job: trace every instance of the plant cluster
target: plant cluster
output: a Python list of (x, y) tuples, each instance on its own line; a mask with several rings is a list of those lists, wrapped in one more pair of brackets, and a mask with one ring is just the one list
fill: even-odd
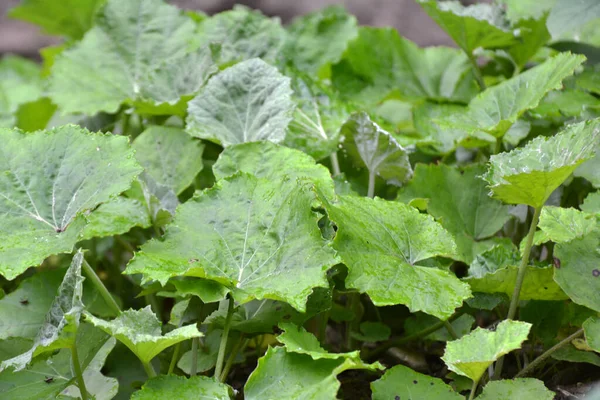
[(597, 380), (600, 363), (600, 171), (600, 7), (595, 0), (568, 1), (503, 0), (465, 7), (454, 1), (420, 0), (422, 8), (456, 43), (457, 47), (420, 47), (389, 28), (362, 27), (339, 5), (296, 18), (289, 26), (242, 6), (210, 16), (179, 9), (160, 0), (24, 0), (9, 15), (38, 24), (45, 32), (65, 38), (60, 45), (41, 49), (41, 65), (12, 55), (0, 60), (0, 398), (5, 399), (250, 399), (492, 399), (553, 399), (558, 386)]

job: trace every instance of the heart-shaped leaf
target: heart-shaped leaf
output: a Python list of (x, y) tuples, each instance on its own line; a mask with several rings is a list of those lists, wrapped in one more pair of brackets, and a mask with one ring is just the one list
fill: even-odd
[(198, 195), (178, 208), (174, 221), (168, 227), (163, 241), (151, 241), (143, 245), (141, 250), (129, 264), (127, 273), (143, 273), (146, 280), (153, 279), (165, 282), (172, 276), (184, 275), (202, 277), (217, 281), (236, 291), (242, 291), (238, 296), (258, 299), (269, 298), (288, 302), (299, 310), (304, 310), (307, 297), (314, 287), (328, 287), (325, 271), (338, 262), (331, 245), (322, 238), (318, 225), (319, 216), (312, 211), (311, 206), (315, 196), (305, 184), (259, 179), (247, 174), (239, 174), (220, 180), (213, 188)]
[(397, 365), (392, 368), (388, 369), (384, 375), (379, 379), (371, 383), (371, 388), (373, 392), (372, 400), (409, 399), (418, 399), (420, 398), (434, 400), (462, 400), (465, 398), (448, 386), (443, 380), (419, 373), (403, 365)]
[(204, 376), (193, 376), (189, 378), (173, 375), (156, 377), (146, 382), (140, 391), (135, 392), (131, 398), (133, 400), (159, 400), (169, 398), (192, 399), (231, 400), (233, 393), (232, 389), (226, 385), (215, 380)]
[(149, 363), (154, 357), (167, 348), (182, 341), (192, 338), (202, 336), (202, 333), (198, 331), (195, 324), (190, 325), (178, 328), (164, 335), (161, 332), (161, 324), (149, 306), (140, 310), (126, 310), (116, 318), (110, 321), (106, 321), (95, 317), (88, 313), (85, 314), (86, 320), (98, 328), (114, 337), (125, 345), (144, 363)]
[(338, 204), (328, 204), (327, 209), (330, 217), (338, 227), (334, 246), (349, 269), (346, 286), (368, 294), (373, 302), (378, 306), (398, 304), (407, 305), (411, 311), (422, 311), (446, 320), (463, 301), (471, 296), (468, 286), (450, 273), (436, 268), (419, 266), (417, 262), (436, 256), (453, 257), (457, 250), (450, 234), (446, 231), (428, 215), (420, 214), (416, 209), (397, 202), (349, 196), (340, 196)]
[(193, 136), (214, 141), (226, 147), (233, 144), (264, 140), (279, 142), (283, 141), (286, 129), (292, 118), (294, 107), (291, 97), (290, 79), (284, 76), (274, 67), (259, 59), (250, 59), (228, 68), (211, 78), (197, 96), (188, 105), (187, 131)]
[(483, 388), (483, 393), (476, 398), (479, 400), (512, 400), (517, 398), (526, 399), (551, 400), (555, 398), (555, 393), (546, 388), (543, 382), (539, 380), (531, 378), (518, 378), (520, 379), (491, 381)]
[(524, 322), (509, 320), (504, 320), (496, 326), (495, 331), (478, 328), (462, 338), (447, 343), (445, 352), (442, 358), (450, 370), (455, 372), (460, 375), (468, 377), (474, 381), (478, 381), (488, 367), (497, 359), (513, 350), (520, 348), (522, 342), (526, 340), (532, 325)]
[(568, 126), (558, 134), (550, 138), (539, 136), (524, 146), (507, 153), (496, 154), (491, 157), (488, 171), (483, 177), (488, 183), (494, 197), (513, 204), (526, 204), (538, 208), (544, 205), (552, 192), (566, 180), (581, 163), (594, 155), (594, 148), (597, 141), (600, 137), (600, 119), (595, 119)]

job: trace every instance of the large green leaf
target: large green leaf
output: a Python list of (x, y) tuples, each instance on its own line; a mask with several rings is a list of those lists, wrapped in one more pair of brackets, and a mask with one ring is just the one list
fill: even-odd
[(140, 391), (135, 392), (131, 398), (133, 400), (160, 400), (170, 398), (188, 399), (227, 400), (231, 399), (232, 391), (227, 385), (204, 376), (193, 376), (189, 378), (181, 376), (170, 375), (156, 377), (146, 382)]
[(373, 302), (379, 306), (397, 304), (407, 305), (412, 312), (421, 311), (446, 320), (462, 302), (472, 295), (467, 285), (459, 281), (452, 273), (435, 268), (419, 266), (418, 262), (436, 256), (455, 256), (456, 248), (450, 234), (446, 231), (428, 215), (420, 214), (416, 209), (397, 202), (349, 196), (339, 196), (339, 203), (327, 205), (328, 213), (338, 228), (334, 243), (336, 249), (349, 269), (346, 286), (368, 294)]
[(39, 265), (47, 256), (58, 253), (71, 252), (84, 223), (82, 212), (89, 210), (128, 188), (134, 177), (141, 171), (136, 163), (126, 137), (91, 133), (76, 126), (63, 126), (52, 130), (26, 134), (13, 130), (0, 130), (2, 141), (0, 164), (0, 273), (11, 280), (30, 266)]
[(557, 258), (559, 263), (554, 275), (555, 280), (565, 292), (575, 303), (580, 304), (600, 312), (600, 234), (597, 230), (567, 243), (560, 243), (555, 246), (554, 255)]
[(295, 181), (272, 181), (242, 173), (220, 180), (213, 188), (198, 195), (178, 208), (174, 221), (168, 227), (163, 241), (153, 240), (145, 244), (128, 266), (126, 273), (143, 273), (146, 280), (153, 279), (165, 282), (171, 277), (181, 275), (203, 277), (217, 281), (239, 292), (238, 300), (269, 298), (288, 302), (299, 310), (304, 310), (306, 299), (314, 287), (328, 287), (325, 271), (338, 262), (333, 249), (322, 237), (317, 224), (319, 216), (310, 209), (314, 196), (307, 184), (299, 184)]
[(340, 385), (336, 377), (341, 372), (351, 369), (378, 369), (378, 364), (370, 365), (344, 358), (332, 359), (321, 359), (315, 360), (308, 355), (288, 352), (283, 348), (279, 347), (275, 348), (270, 347), (264, 356), (258, 360), (258, 365), (249, 377), (244, 389), (244, 399), (250, 400), (302, 399), (307, 400), (327, 400), (335, 398)]
[(502, 137), (524, 112), (537, 106), (548, 92), (562, 87), (562, 81), (567, 77), (573, 74), (574, 70), (584, 61), (585, 57), (568, 53), (560, 53), (541, 64), (484, 91), (472, 100), (464, 112), (454, 114), (438, 122), (444, 127), (461, 130), (470, 135), (485, 133), (495, 137)]
[(495, 331), (478, 328), (469, 334), (457, 340), (453, 341), (447, 343), (445, 352), (442, 358), (450, 370), (467, 377), (475, 381), (479, 380), (487, 368), (497, 359), (513, 350), (520, 348), (522, 342), (526, 340), (532, 324), (523, 322), (510, 320), (504, 320), (498, 324)]
[(19, 109), (20, 106), (38, 99), (42, 95), (43, 85), (41, 77), (40, 67), (32, 61), (16, 56), (5, 56), (0, 61), (0, 127), (13, 127), (17, 120), (15, 115)]
[(507, 153), (498, 154), (491, 157), (488, 171), (483, 177), (488, 183), (494, 197), (513, 204), (526, 204), (537, 208), (542, 206), (553, 191), (565, 181), (582, 162), (593, 156), (595, 144), (600, 137), (600, 118), (570, 125), (551, 138), (540, 136), (534, 139), (524, 146)]
[(596, 317), (592, 317), (585, 321), (583, 325), (585, 333), (585, 337), (588, 344), (595, 352), (600, 352), (600, 318)]
[(147, 129), (135, 139), (132, 146), (135, 151), (136, 158), (145, 169), (146, 173), (153, 177), (157, 183), (170, 187), (177, 195), (190, 185), (203, 166), (202, 155), (204, 147), (201, 142), (193, 139), (183, 129), (161, 126), (154, 126)]
[(550, 12), (547, 22), (548, 29), (554, 39), (560, 38), (563, 34), (582, 26), (587, 22), (600, 17), (600, 4), (595, 0), (579, 0), (575, 1), (569, 0), (556, 0), (556, 3)]
[(196, 25), (192, 19), (186, 16), (178, 9), (159, 0), (133, 0), (124, 2), (119, 0), (109, 0), (97, 17), (95, 26), (86, 33), (83, 39), (72, 47), (64, 51), (57, 57), (51, 70), (49, 94), (63, 113), (81, 113), (91, 115), (101, 111), (115, 113), (124, 102), (138, 107), (140, 112), (151, 114), (185, 114), (185, 104), (178, 104), (184, 95), (183, 103), (198, 90), (205, 80), (214, 70), (211, 51), (207, 47), (199, 49), (191, 41), (195, 33)]
[(546, 388), (543, 382), (539, 380), (531, 378), (518, 378), (520, 379), (509, 380), (491, 381), (484, 387), (481, 395), (476, 398), (479, 400), (504, 400), (524, 399), (553, 400), (555, 397), (555, 393)]
[(392, 93), (408, 99), (427, 99), (445, 101), (467, 102), (478, 92), (471, 66), (466, 55), (458, 50), (446, 47), (437, 47), (421, 48), (411, 41), (400, 36), (395, 29), (387, 28), (361, 27), (357, 38), (349, 43), (341, 62), (333, 67), (332, 78), (335, 87), (347, 97), (365, 104), (376, 104)]
[(260, 178), (272, 180), (284, 180), (288, 181), (307, 180), (314, 183), (326, 194), (332, 199), (334, 195), (334, 184), (328, 169), (321, 164), (317, 164), (313, 158), (303, 152), (275, 144), (267, 141), (232, 145), (227, 148), (220, 154), (218, 160), (213, 166), (214, 175), (217, 180), (233, 175), (240, 171), (248, 173)]
[(251, 59), (230, 67), (211, 78), (198, 95), (189, 103), (187, 123), (187, 131), (193, 136), (218, 142), (225, 147), (233, 144), (264, 140), (279, 142), (283, 141), (286, 129), (290, 121), (294, 107), (291, 97), (290, 79), (280, 74), (276, 68), (259, 59)]
[(83, 260), (83, 253), (80, 249), (75, 255), (68, 269), (46, 316), (45, 321), (38, 332), (31, 349), (26, 352), (11, 359), (3, 361), (0, 365), (0, 370), (11, 368), (15, 371), (21, 370), (28, 366), (31, 361), (35, 356), (58, 349), (69, 348), (75, 345), (76, 336), (82, 311), (84, 306), (82, 302), (83, 280), (81, 273), (81, 267)]
[(458, 248), (458, 254), (463, 261), (470, 263), (478, 252), (475, 242), (489, 238), (502, 228), (509, 218), (510, 207), (488, 196), (488, 190), (484, 181), (478, 177), (485, 171), (482, 166), (472, 165), (462, 169), (453, 168), (444, 164), (434, 165), (416, 164), (414, 178), (399, 192), (398, 200), (408, 203), (420, 199), (425, 199), (427, 212), (439, 221), (443, 227), (453, 234)]
[(446, 400), (462, 400), (465, 398), (448, 386), (443, 380), (419, 373), (408, 367), (401, 365), (397, 365), (392, 368), (388, 369), (384, 375), (379, 379), (371, 383), (371, 387), (373, 392), (372, 400), (411, 399)]
[(203, 43), (216, 44), (220, 45), (220, 62), (226, 65), (253, 58), (260, 58), (269, 62), (274, 62), (279, 55), (285, 40), (286, 34), (278, 18), (267, 18), (259, 11), (250, 9), (236, 4), (232, 10), (222, 12), (210, 18), (203, 20), (199, 28), (199, 38)]
[(182, 341), (192, 338), (202, 336), (202, 333), (198, 331), (195, 324), (190, 325), (178, 328), (164, 335), (161, 332), (161, 324), (149, 306), (139, 310), (126, 310), (116, 318), (110, 321), (106, 321), (95, 317), (87, 312), (85, 314), (86, 320), (98, 328), (112, 336), (124, 344), (144, 363), (149, 363), (154, 357), (167, 348)]
[(418, 2), (432, 19), (466, 52), (470, 55), (476, 48), (496, 48), (505, 47), (515, 42), (515, 37), (503, 15), (503, 10), (498, 6), (484, 3), (476, 4), (466, 7), (462, 6), (459, 1), (443, 1), (419, 0)]
[(65, 36), (68, 38), (78, 40), (92, 27), (94, 17), (99, 8), (105, 3), (105, 0), (66, 0), (57, 2), (53, 1), (39, 0), (23, 0), (20, 5), (11, 9), (8, 15), (12, 18), (23, 20), (40, 26), (45, 33), (49, 34)]
[(289, 34), (285, 49), (286, 58), (292, 62), (298, 69), (312, 76), (328, 77), (330, 65), (339, 61), (349, 42), (356, 37), (358, 33), (357, 22), (355, 17), (347, 13), (343, 7), (337, 5), (327, 7), (321, 10), (296, 18), (288, 27)]
[(364, 166), (373, 174), (381, 177), (391, 184), (400, 185), (408, 180), (413, 175), (407, 152), (391, 135), (370, 119), (367, 113), (360, 112), (352, 115), (342, 128), (343, 142), (344, 148), (357, 166)]

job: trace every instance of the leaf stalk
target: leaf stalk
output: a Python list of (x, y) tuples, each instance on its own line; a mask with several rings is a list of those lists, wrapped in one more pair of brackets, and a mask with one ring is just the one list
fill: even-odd
[(77, 348), (75, 342), (71, 347), (72, 362), (74, 371), (76, 376), (77, 383), (81, 396), (82, 400), (88, 400), (88, 394), (85, 383), (78, 354)]
[(224, 357), (228, 339), (230, 327), (234, 309), (234, 299), (230, 294), (229, 299), (228, 310), (221, 339), (217, 358), (214, 377), (222, 382), (222, 377)]
[(114, 311), (117, 316), (121, 314), (121, 310), (119, 306), (106, 287), (98, 276), (94, 270), (84, 258), (82, 263), (83, 271), (88, 278), (96, 288), (108, 306)]

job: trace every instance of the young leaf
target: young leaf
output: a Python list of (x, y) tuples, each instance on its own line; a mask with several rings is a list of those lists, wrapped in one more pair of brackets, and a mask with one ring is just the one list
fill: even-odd
[(131, 398), (133, 400), (157, 400), (169, 398), (192, 399), (231, 400), (233, 392), (230, 387), (211, 378), (203, 376), (193, 376), (189, 378), (181, 376), (170, 375), (156, 377), (146, 382), (140, 391), (135, 392)]
[(11, 9), (8, 13), (9, 17), (26, 21), (41, 27), (45, 34), (65, 36), (70, 39), (79, 40), (92, 26), (94, 17), (98, 10), (105, 2), (105, 0), (67, 0), (58, 2), (39, 0), (23, 0), (19, 5)]
[(574, 239), (567, 243), (560, 243), (555, 246), (554, 255), (558, 261), (554, 275), (555, 280), (565, 292), (575, 303), (580, 304), (600, 312), (600, 232), (596, 230), (587, 234), (580, 238)]
[(600, 6), (596, 0), (581, 0), (574, 2), (567, 0), (557, 0), (555, 5), (551, 9), (547, 24), (548, 29), (555, 40), (559, 38), (565, 33), (582, 26), (587, 22), (600, 17)]
[(560, 53), (541, 64), (484, 91), (473, 99), (463, 113), (459, 113), (437, 122), (443, 127), (459, 129), (470, 135), (476, 135), (480, 132), (486, 133), (495, 137), (502, 137), (524, 112), (537, 106), (548, 92), (562, 87), (562, 81), (573, 73), (576, 68), (583, 63), (585, 57), (568, 53)]
[(427, 212), (440, 222), (442, 226), (452, 233), (456, 242), (460, 259), (467, 263), (471, 262), (480, 251), (478, 243), (490, 237), (503, 227), (510, 217), (509, 212), (510, 206), (503, 205), (500, 201), (490, 198), (484, 181), (478, 178), (485, 171), (482, 166), (472, 165), (460, 170), (443, 164), (435, 165), (416, 164), (414, 177), (399, 193), (398, 200), (408, 203), (417, 199), (425, 199)]
[(455, 276), (445, 271), (434, 268), (419, 266), (417, 262), (436, 256), (453, 257), (456, 251), (456, 247), (449, 233), (445, 230), (429, 216), (420, 213), (415, 209), (400, 203), (382, 200), (347, 196), (340, 196), (338, 204), (327, 204), (327, 210), (330, 217), (338, 227), (334, 246), (349, 269), (346, 286), (368, 294), (373, 302), (378, 306), (401, 304), (407, 305), (412, 312), (421, 311), (446, 320), (462, 302), (472, 295), (467, 285), (459, 281)]
[(115, 113), (124, 102), (140, 107), (143, 113), (154, 114), (185, 114), (185, 104), (178, 104), (183, 96), (187, 96), (182, 103), (198, 90), (209, 75), (215, 71), (211, 51), (207, 48), (196, 49), (190, 39), (195, 34), (196, 24), (178, 9), (159, 0), (134, 0), (123, 2), (119, 0), (107, 0), (107, 4), (97, 17), (95, 26), (87, 32), (82, 40), (59, 55), (52, 66), (49, 91), (52, 99), (60, 108), (63, 113), (80, 113), (91, 115), (101, 111)]
[(55, 297), (46, 316), (45, 321), (38, 333), (30, 350), (14, 358), (4, 361), (0, 365), (0, 370), (11, 368), (15, 371), (19, 371), (25, 368), (35, 356), (58, 349), (74, 347), (80, 318), (84, 306), (82, 302), (82, 284), (81, 267), (83, 260), (83, 253), (80, 249), (74, 256)]
[(288, 28), (289, 35), (284, 50), (287, 58), (300, 70), (312, 76), (328, 77), (331, 64), (338, 62), (346, 49), (348, 42), (354, 39), (358, 33), (357, 22), (354, 16), (348, 14), (342, 6), (335, 5), (294, 19)]
[(314, 287), (328, 287), (325, 271), (338, 262), (333, 250), (322, 237), (317, 224), (319, 217), (310, 208), (315, 195), (304, 185), (293, 181), (284, 182), (259, 179), (247, 174), (239, 174), (219, 181), (213, 188), (198, 195), (178, 208), (174, 221), (169, 225), (163, 241), (152, 240), (143, 245), (141, 250), (129, 264), (126, 273), (143, 273), (145, 280), (153, 279), (165, 282), (171, 277), (180, 275), (203, 277), (219, 282), (231, 288), (246, 294), (248, 300), (267, 298), (286, 301), (299, 310), (304, 310), (306, 299)]
[(510, 320), (505, 320), (498, 324), (495, 331), (491, 331), (480, 328), (476, 329), (469, 334), (457, 340), (453, 341), (447, 343), (445, 352), (442, 358), (447, 365), (449, 369), (460, 375), (468, 377), (474, 381), (478, 381), (488, 367), (497, 359), (513, 350), (520, 348), (522, 342), (526, 340), (532, 324), (523, 322)]
[(534, 244), (540, 244), (549, 241), (556, 243), (565, 243), (577, 238), (579, 238), (599, 228), (598, 220), (594, 215), (579, 211), (573, 208), (565, 208), (559, 207), (547, 206), (542, 209), (538, 225), (540, 231), (535, 233)]
[(136, 158), (150, 176), (159, 184), (168, 186), (178, 195), (190, 185), (203, 166), (202, 157), (204, 146), (201, 142), (192, 138), (182, 129), (163, 126), (152, 126), (147, 129), (135, 139), (132, 145)]
[(412, 171), (407, 152), (391, 135), (370, 119), (367, 113), (361, 112), (352, 115), (348, 121), (342, 126), (343, 144), (344, 148), (355, 163), (368, 169), (369, 173), (380, 176), (391, 184), (400, 185), (412, 177)]
[(322, 192), (332, 199), (335, 195), (334, 186), (329, 170), (322, 165), (316, 163), (314, 159), (305, 153), (266, 141), (232, 145), (226, 149), (220, 155), (213, 167), (214, 176), (218, 180), (233, 175), (240, 171), (251, 174), (259, 178), (269, 179), (273, 181), (282, 180), (293, 182), (299, 180), (307, 180), (316, 184)]
[(491, 157), (488, 171), (483, 177), (488, 183), (493, 196), (508, 203), (517, 204), (526, 204), (536, 208), (542, 207), (553, 191), (564, 182), (581, 163), (593, 156), (595, 144), (600, 136), (600, 118), (570, 125), (551, 138), (540, 136), (532, 140), (525, 146), (506, 153), (498, 154)]
[(222, 12), (202, 21), (199, 27), (199, 36), (201, 41), (206, 44), (217, 44), (221, 47), (219, 60), (222, 65), (229, 65), (253, 58), (260, 58), (268, 62), (274, 62), (279, 55), (287, 33), (282, 27), (279, 18), (267, 18), (259, 11), (250, 9), (240, 5), (235, 5), (232, 10)]
[(442, 1), (418, 0), (419, 3), (427, 13), (467, 54), (472, 54), (474, 50), (480, 47), (485, 49), (490, 48), (500, 48), (513, 44), (516, 40), (505, 19), (501, 8), (495, 5), (482, 3), (464, 7), (457, 1)]
[(138, 177), (131, 187), (126, 193), (128, 197), (136, 200), (142, 204), (148, 217), (154, 226), (162, 226), (169, 222), (174, 214), (179, 202), (176, 193), (168, 186), (156, 182), (154, 178), (144, 171)]
[(341, 384), (335, 377), (344, 371), (351, 369), (366, 369), (373, 370), (380, 368), (378, 364), (369, 365), (346, 358), (313, 360), (310, 356), (303, 354), (291, 353), (280, 347), (276, 348), (270, 347), (264, 356), (258, 360), (258, 365), (248, 379), (244, 388), (244, 396), (246, 400), (261, 400), (273, 398), (282, 399), (303, 399), (307, 400), (334, 399)]
[(476, 398), (479, 400), (512, 400), (517, 398), (524, 399), (553, 400), (555, 397), (555, 393), (546, 388), (543, 382), (539, 380), (531, 378), (518, 378), (520, 379), (509, 380), (491, 381), (486, 384), (481, 395)]
[(462, 400), (465, 398), (458, 393), (440, 379), (436, 378), (416, 372), (412, 369), (402, 365), (397, 365), (392, 368), (388, 369), (384, 375), (379, 379), (371, 383), (371, 388), (373, 392), (373, 400), (408, 399), (418, 399), (420, 398), (432, 400)]
[(12, 279), (24, 271), (28, 266), (38, 265), (49, 255), (71, 251), (85, 223), (80, 215), (128, 188), (132, 180), (142, 170), (136, 163), (127, 138), (112, 135), (96, 134), (72, 125), (28, 134), (13, 130), (0, 130), (3, 145), (1, 150), (3, 155), (0, 159), (0, 272), (6, 279)]
[(219, 283), (214, 281), (203, 279), (189, 278), (187, 279), (175, 280), (170, 280), (176, 289), (178, 295), (184, 296), (191, 295), (197, 296), (205, 303), (210, 303), (220, 301), (226, 298), (229, 291), (226, 287)]
[(277, 143), (283, 141), (294, 107), (291, 97), (290, 79), (280, 74), (276, 68), (259, 59), (251, 59), (230, 67), (211, 78), (198, 95), (188, 105), (187, 131), (193, 136), (214, 141), (225, 147), (233, 144), (264, 140), (269, 140)]
[(175, 344), (188, 339), (202, 336), (202, 333), (198, 331), (195, 324), (190, 325), (178, 328), (164, 335), (161, 332), (161, 324), (149, 306), (139, 310), (127, 310), (112, 321), (107, 321), (97, 318), (86, 312), (85, 315), (87, 321), (98, 328), (114, 337), (125, 345), (144, 363), (148, 363), (157, 355), (165, 349)]
[(341, 62), (333, 67), (332, 76), (333, 84), (344, 96), (364, 104), (377, 104), (391, 93), (398, 93), (402, 98), (415, 99), (429, 99), (439, 101), (452, 101), (466, 103), (478, 92), (471, 66), (465, 54), (458, 50), (446, 47), (437, 47), (421, 48), (411, 41), (400, 36), (395, 29), (387, 28), (361, 27), (357, 38), (349, 43)]
[(5, 56), (0, 61), (0, 127), (13, 127), (17, 121), (15, 115), (21, 106), (36, 100), (42, 96), (43, 84), (39, 66), (32, 61), (16, 56)]

